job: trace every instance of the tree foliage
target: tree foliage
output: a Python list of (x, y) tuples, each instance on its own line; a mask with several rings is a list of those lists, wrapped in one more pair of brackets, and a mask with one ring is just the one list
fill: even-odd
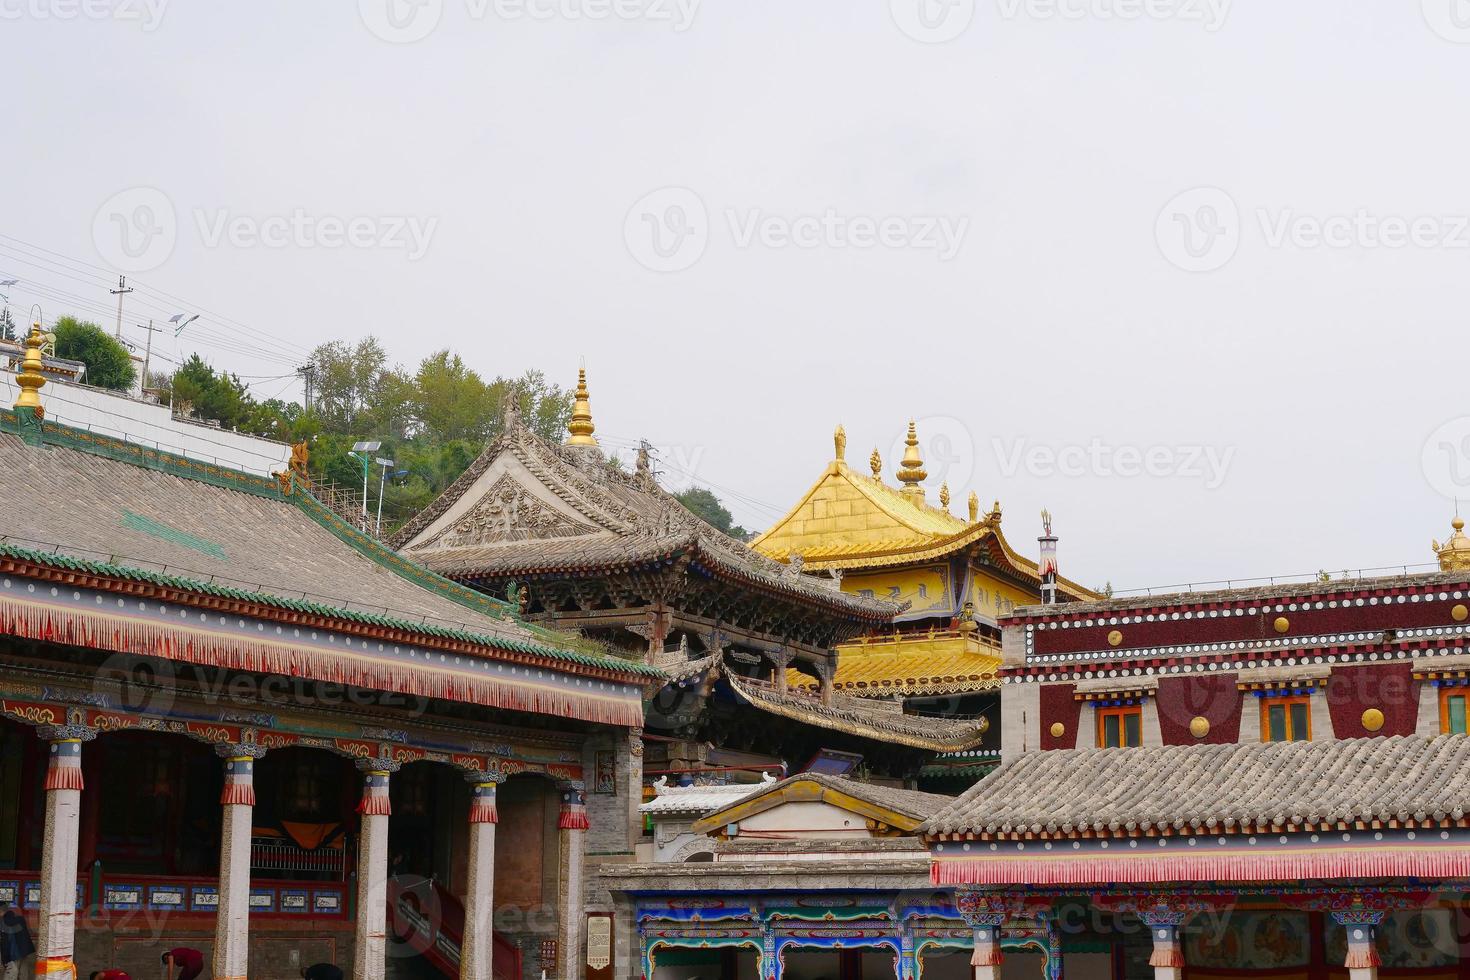
[(749, 531), (733, 523), (733, 516), (714, 493), (707, 489), (698, 487), (691, 487), (675, 496), (686, 508), (718, 530), (743, 541), (749, 537)]
[(131, 389), (137, 376), (128, 351), (122, 344), (96, 324), (67, 316), (57, 320), (54, 330), (56, 357), (81, 361), (87, 365), (86, 382), (97, 387), (123, 391)]

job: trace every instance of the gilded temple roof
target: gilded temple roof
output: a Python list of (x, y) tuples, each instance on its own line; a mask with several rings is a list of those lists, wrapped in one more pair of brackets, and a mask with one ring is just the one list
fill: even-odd
[[(928, 696), (997, 689), (999, 685), (998, 670), (1002, 662), (1000, 645), (988, 642), (975, 633), (966, 634), (958, 630), (932, 630), (889, 637), (882, 636), (866, 637), (839, 646), (837, 667), (833, 685), (836, 691), (858, 696)], [(788, 683), (792, 688), (816, 689), (819, 683), (812, 677), (793, 668), (787, 668)]]

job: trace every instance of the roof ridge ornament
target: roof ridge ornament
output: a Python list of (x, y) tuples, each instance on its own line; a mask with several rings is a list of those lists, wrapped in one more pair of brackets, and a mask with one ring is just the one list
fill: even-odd
[(834, 438), (835, 460), (839, 462), (845, 461), (845, 455), (847, 443), (847, 437), (844, 426), (839, 423), (834, 432)]
[(882, 459), (877, 447), (876, 446), (869, 457), (869, 463), (873, 478), (881, 481)]
[(1453, 534), (1442, 545), (1436, 540), (1432, 540), (1432, 547), (1439, 561), (1440, 570), (1444, 572), (1461, 571), (1470, 569), (1470, 537), (1464, 533), (1465, 520), (1457, 514), (1452, 521)]
[(569, 437), (564, 444), (568, 446), (584, 446), (597, 447), (598, 443), (593, 434), (595, 430), (591, 414), (589, 393), (586, 382), (586, 370), (584, 366), (578, 370), (578, 382), (574, 397), (574, 403), (571, 418), (568, 424)]
[(979, 521), (979, 498), (977, 493), (973, 491), (969, 494), (968, 501), (968, 518), (971, 525)]
[(924, 493), (921, 484), (928, 474), (923, 468), (924, 464), (920, 451), (915, 422), (910, 420), (908, 426), (908, 432), (905, 442), (905, 449), (897, 475), (898, 480), (902, 483), (901, 493), (915, 499), (916, 503), (923, 503)]

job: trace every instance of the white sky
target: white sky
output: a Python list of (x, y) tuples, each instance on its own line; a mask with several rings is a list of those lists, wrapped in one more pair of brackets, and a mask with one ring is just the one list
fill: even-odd
[[(890, 477), (902, 424), (915, 416), (929, 442), (931, 500), (947, 476), (959, 512), (970, 489), (1004, 503), (1011, 542), (1030, 555), (1042, 505), (1055, 513), (1064, 573), (1091, 585), (1137, 586), (1421, 562), (1448, 529), (1455, 479), (1470, 497), (1470, 399), (1462, 356), (1470, 243), (1465, 96), (1470, 86), (1470, 4), (1463, 0), (1240, 0), (974, 0), (861, 0), (702, 0), (625, 0), (606, 18), (611, 0), (540, 0), (533, 18), (520, 0), (204, 3), (154, 0), (0, 0), (0, 60), (9, 83), (0, 202), (0, 268), (14, 306), (107, 317), (118, 262), (134, 264), (127, 320), (210, 309), (180, 345), (255, 380), (258, 396), (301, 391), (285, 374), (314, 343), (375, 332), (405, 364), (450, 345), (487, 376), (538, 367), (568, 384), (585, 356), (599, 433), (618, 446), (643, 436), (661, 447), (672, 483), (688, 468), (723, 495), (746, 526), (763, 528), (797, 499), (830, 459), (833, 424), (845, 423), (855, 466), (880, 445)], [(363, 246), (331, 247), (330, 225), (269, 248), (241, 235), (299, 213), (314, 222), (368, 217)], [(647, 219), (678, 226), (677, 203), (694, 234), (664, 259), (652, 250)], [(831, 231), (810, 247), (778, 243), (797, 218), (830, 214)], [(1108, 455), (1058, 474), (1033, 452), (1088, 450), (1095, 441)], [(1160, 475), (1119, 475), (1111, 453), (1155, 449)], [(856, 247), (867, 221), (897, 217), (895, 246)], [(926, 247), (934, 219), (963, 233), (951, 258)], [(422, 41), (382, 40), (389, 2), (408, 33), (438, 22)], [(118, 218), (171, 232), (122, 245)], [(395, 219), (432, 234), (412, 257)], [(1196, 448), (1228, 461), (1218, 487)], [(1316, 244), (1313, 222), (1327, 222), (1339, 245)], [(1184, 220), (1194, 221), (1196, 256), (1183, 251)], [(1388, 247), (1417, 218), (1417, 242)], [(241, 233), (213, 238), (223, 218)], [(752, 216), (771, 220), (747, 240)]]

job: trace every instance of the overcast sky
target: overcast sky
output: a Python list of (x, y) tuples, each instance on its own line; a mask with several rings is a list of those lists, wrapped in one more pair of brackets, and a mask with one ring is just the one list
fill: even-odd
[(1065, 575), (1124, 588), (1432, 561), (1429, 539), (1446, 536), (1456, 488), (1470, 498), (1470, 393), (1462, 350), (1467, 317), (1470, 4), (1462, 0), (896, 0), (251, 0), (0, 0), (0, 51), (9, 85), (0, 208), (0, 279), (17, 278), (10, 305), (89, 314), (111, 326), (109, 283), (130, 272), (125, 321), (209, 310), (165, 355), (199, 349), (267, 395), (301, 396), (288, 374), (314, 343), (375, 333), (405, 365), (448, 345), (488, 376), (539, 368), (568, 384), (585, 357), (599, 434), (614, 449), (645, 437), (660, 447), (668, 483), (710, 483), (747, 527), (765, 528), (798, 499), (832, 456), (832, 426), (844, 422), (855, 466), (880, 447), (890, 480), (903, 424), (917, 418), (929, 460), (931, 501), (947, 478), (959, 513), (970, 490), (1003, 503), (1011, 543), (1032, 555), (1042, 506), (1054, 512)]

